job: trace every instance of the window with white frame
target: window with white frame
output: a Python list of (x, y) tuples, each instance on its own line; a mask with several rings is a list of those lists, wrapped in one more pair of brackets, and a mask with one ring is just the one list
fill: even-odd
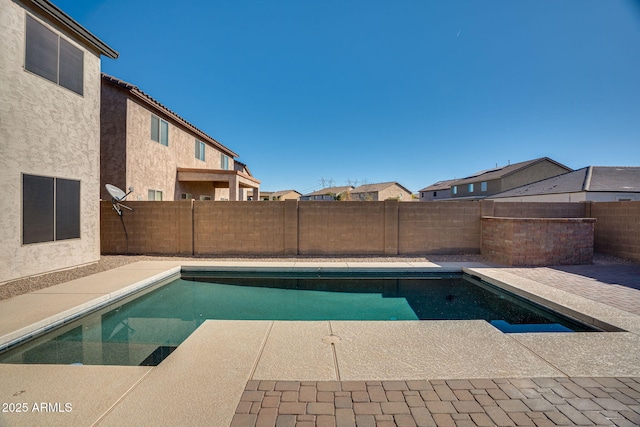
[(202, 195), (198, 198), (202, 201), (209, 201), (211, 200), (211, 196), (208, 196)]
[(83, 96), (84, 52), (51, 30), (31, 16), (26, 14), (25, 60), (24, 65), (25, 70), (29, 71)]
[(471, 193), (474, 191), (474, 185), (473, 183), (469, 183), (468, 186), (468, 192)]
[(23, 244), (39, 243), (80, 238), (80, 181), (60, 178), (23, 174), (22, 179), (22, 238)]
[(452, 193), (453, 195), (457, 195), (457, 186), (453, 186), (452, 189)]
[(167, 122), (152, 114), (151, 117), (151, 139), (156, 142), (158, 142), (164, 146), (168, 146), (168, 122)]
[(152, 189), (148, 190), (148, 200), (151, 201), (161, 201), (163, 200), (163, 196), (162, 191), (156, 190), (150, 190)]
[(221, 158), (220, 163), (222, 171), (223, 170), (228, 170), (229, 168), (229, 157), (224, 154), (221, 153)]
[(487, 182), (485, 181), (486, 182), (481, 182), (481, 192), (486, 192), (487, 190)]
[(190, 193), (182, 193), (181, 195), (181, 199), (185, 200), (189, 200), (193, 199), (192, 194)]
[(198, 159), (202, 161), (205, 161), (205, 143), (201, 141), (197, 140), (195, 140), (195, 155), (196, 159)]

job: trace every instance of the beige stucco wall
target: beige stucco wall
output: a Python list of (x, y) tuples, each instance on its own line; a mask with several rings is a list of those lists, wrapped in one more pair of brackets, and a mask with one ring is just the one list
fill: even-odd
[[(199, 193), (204, 189), (198, 184), (197, 188), (189, 188), (190, 184), (186, 183), (177, 184), (176, 177), (176, 167), (188, 168), (215, 169), (221, 169), (220, 151), (207, 143), (205, 150), (205, 162), (195, 158), (195, 144), (196, 136), (188, 132), (167, 117), (155, 112), (152, 113), (169, 123), (169, 144), (165, 146), (152, 140), (150, 133), (152, 112), (145, 106), (132, 99), (127, 99), (127, 132), (126, 187), (134, 186), (133, 200), (146, 200), (150, 189), (163, 191), (163, 200), (170, 200), (179, 199), (181, 193), (192, 192), (194, 197), (201, 195), (208, 195), (219, 199), (228, 195), (228, 189), (214, 189), (212, 184), (206, 193)], [(234, 169), (234, 159), (229, 155), (229, 171)]]
[(527, 184), (562, 174), (567, 173), (568, 170), (554, 163), (547, 160), (545, 160), (531, 165), (519, 171), (505, 177), (502, 181), (500, 191), (505, 191)]
[[(100, 255), (99, 228), (99, 139), (100, 58), (62, 33), (64, 38), (84, 51), (84, 96), (80, 95), (24, 70), (25, 28), (26, 11), (19, 3), (9, 0), (0, 0), (0, 99), (0, 186), (2, 193), (0, 200), (0, 282), (31, 275), (67, 268), (97, 261)], [(22, 245), (21, 181), (23, 173), (77, 180), (81, 180), (81, 239)], [(61, 32), (44, 21), (57, 34)]]

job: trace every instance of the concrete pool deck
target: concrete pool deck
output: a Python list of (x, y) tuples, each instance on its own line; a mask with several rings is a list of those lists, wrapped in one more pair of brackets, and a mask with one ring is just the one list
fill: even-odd
[[(190, 261), (143, 261), (0, 302), (0, 346), (51, 323), (186, 268), (273, 270), (445, 270), (466, 272), (534, 300), (540, 300), (596, 326), (611, 325), (625, 332), (560, 334), (503, 334), (484, 321), (358, 322), (336, 321), (304, 322), (244, 321), (207, 321), (157, 367), (29, 365), (0, 365), (0, 400), (3, 405), (26, 403), (27, 412), (0, 412), (0, 425), (205, 425), (210, 426), (301, 425), (363, 425), (556, 425), (566, 421), (586, 425), (640, 425), (640, 290), (615, 286), (605, 280), (564, 272), (501, 268), (475, 263), (392, 262), (387, 263), (282, 261), (270, 262), (247, 262)], [(552, 286), (544, 280), (556, 273), (562, 281), (574, 282), (573, 288)], [(616, 304), (616, 293), (625, 293), (624, 304)], [(582, 291), (582, 286), (599, 287), (600, 292)]]

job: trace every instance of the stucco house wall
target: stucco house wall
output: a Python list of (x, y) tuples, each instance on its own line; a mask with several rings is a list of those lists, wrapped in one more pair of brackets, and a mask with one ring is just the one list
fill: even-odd
[(420, 201), (423, 202), (440, 200), (447, 199), (451, 198), (451, 189), (441, 189), (443, 190), (424, 191), (420, 191)]
[[(0, 226), (0, 282), (91, 263), (100, 260), (99, 196), (100, 116), (100, 51), (70, 31), (52, 16), (27, 1), (0, 0), (0, 93), (0, 188), (2, 188)], [(80, 238), (29, 244), (22, 244), (22, 180), (23, 174), (80, 181)], [(27, 14), (83, 52), (83, 95), (76, 93), (25, 69), (25, 33)]]
[[(103, 109), (102, 122), (105, 130), (102, 134), (103, 151), (112, 152), (110, 157), (104, 157), (102, 163), (103, 170), (102, 189), (106, 183), (114, 183), (123, 189), (133, 186), (135, 191), (128, 197), (132, 200), (148, 200), (148, 190), (162, 191), (163, 200), (180, 200), (182, 194), (189, 194), (196, 199), (205, 196), (215, 200), (229, 199), (229, 187), (214, 186), (211, 182), (182, 182), (177, 180), (177, 168), (204, 169), (221, 169), (221, 153), (228, 156), (228, 170), (233, 171), (235, 166), (232, 152), (224, 152), (208, 143), (159, 109), (153, 109), (144, 103), (130, 96), (128, 91), (118, 86), (103, 81), (102, 86), (103, 97), (102, 101)], [(152, 115), (168, 122), (168, 147), (151, 139), (151, 119)], [(195, 158), (195, 140), (205, 141), (205, 161)], [(109, 199), (108, 194), (103, 189), (101, 198)]]
[(562, 174), (567, 172), (567, 169), (562, 167), (559, 165), (549, 161), (542, 161), (531, 165), (512, 174), (506, 176), (502, 179), (500, 191), (504, 191), (547, 178)]

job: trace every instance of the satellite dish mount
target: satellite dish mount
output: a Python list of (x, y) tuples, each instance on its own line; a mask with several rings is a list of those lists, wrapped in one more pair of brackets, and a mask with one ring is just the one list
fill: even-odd
[(133, 211), (134, 209), (123, 204), (120, 202), (125, 201), (127, 196), (133, 192), (133, 187), (129, 187), (129, 192), (125, 193), (124, 191), (119, 188), (115, 186), (110, 184), (106, 184), (105, 188), (112, 198), (111, 200), (113, 208), (121, 218), (122, 214), (122, 208)]

